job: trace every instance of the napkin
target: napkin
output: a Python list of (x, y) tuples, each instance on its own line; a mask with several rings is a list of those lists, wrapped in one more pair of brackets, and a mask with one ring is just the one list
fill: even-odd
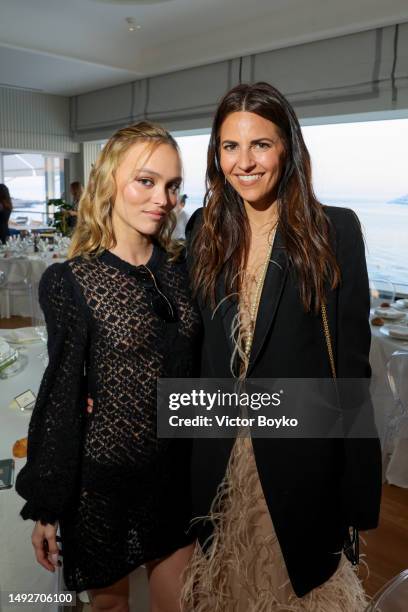
[(22, 328), (9, 330), (5, 331), (2, 335), (4, 339), (8, 342), (16, 344), (21, 344), (37, 342), (41, 341), (41, 338), (35, 327), (28, 327)]
[(400, 325), (391, 325), (389, 326), (388, 327), (388, 332), (390, 336), (397, 338), (404, 339), (408, 339), (408, 327)]
[(379, 316), (385, 318), (399, 318), (403, 316), (403, 314), (399, 311), (394, 308), (390, 307), (384, 308), (386, 307), (379, 307), (375, 308), (374, 313)]

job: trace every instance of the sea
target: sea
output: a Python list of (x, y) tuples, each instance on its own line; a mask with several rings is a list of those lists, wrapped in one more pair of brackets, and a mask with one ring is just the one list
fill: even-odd
[[(382, 200), (375, 200), (368, 198), (339, 198), (334, 196), (329, 198), (321, 198), (322, 203), (332, 206), (350, 208), (355, 211), (361, 222), (366, 246), (366, 255), (368, 271), (370, 279), (389, 281), (408, 294), (408, 202), (397, 204)], [(203, 195), (195, 195), (188, 198), (185, 210), (190, 214), (197, 208), (202, 206)]]
[[(333, 196), (320, 199), (324, 204), (335, 206), (350, 208), (355, 211), (361, 222), (365, 239), (367, 263), (370, 278), (373, 279), (389, 281), (402, 287), (401, 291), (408, 294), (408, 203), (390, 203), (389, 201), (359, 198), (342, 198)], [(45, 206), (44, 202), (33, 202), (21, 201), (15, 204), (13, 214), (14, 218), (19, 215), (43, 221)], [(203, 204), (203, 194), (199, 193), (189, 194), (185, 209), (187, 214), (191, 214)], [(21, 208), (25, 211), (20, 213)]]

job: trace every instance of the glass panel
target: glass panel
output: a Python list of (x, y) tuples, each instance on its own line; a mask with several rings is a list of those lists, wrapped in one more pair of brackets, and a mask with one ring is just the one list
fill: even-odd
[(356, 212), (362, 224), (366, 242), (367, 260), (369, 275), (372, 281), (393, 284), (398, 295), (408, 295), (408, 193), (406, 144), (408, 140), (408, 119), (390, 120), (310, 126), (304, 126), (302, 130), (312, 159), (315, 190), (321, 202), (330, 205), (351, 208)]
[(46, 203), (48, 199), (60, 198), (64, 188), (64, 158), (57, 156), (45, 156), (40, 154), (15, 153), (11, 154), (4, 153), (3, 160), (4, 183), (8, 186), (13, 202), (13, 211), (11, 221), (19, 227), (45, 225), (47, 224), (47, 208)]
[(45, 173), (44, 156), (39, 154), (14, 153), (16, 154), (3, 154), (3, 163), (4, 181), (9, 189), (13, 202), (13, 209), (12, 220), (25, 217), (37, 221), (44, 221), (46, 193), (45, 184)]
[[(408, 188), (406, 164), (406, 144), (408, 140), (408, 119), (302, 126), (302, 131), (312, 159), (314, 187), (320, 201), (328, 205), (352, 208), (360, 218), (366, 239), (369, 277), (378, 284), (382, 282), (391, 284), (398, 295), (408, 295)], [(204, 183), (209, 133), (196, 135), (175, 136), (181, 151), (184, 168), (184, 182), (180, 190), (188, 196), (185, 209), (188, 215), (202, 205), (205, 189)]]
[(202, 134), (204, 135), (180, 136), (175, 137), (181, 152), (183, 164), (184, 181), (180, 193), (188, 196), (186, 201), (185, 210), (189, 216), (198, 208), (202, 206), (205, 192), (205, 176), (207, 157), (207, 152), (210, 134)]

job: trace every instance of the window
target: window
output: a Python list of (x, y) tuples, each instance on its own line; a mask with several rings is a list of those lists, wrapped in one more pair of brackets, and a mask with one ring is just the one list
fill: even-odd
[(13, 201), (13, 210), (12, 219), (21, 216), (33, 221), (47, 223), (47, 200), (53, 198), (60, 198), (64, 188), (64, 159), (58, 156), (50, 156), (34, 153), (2, 153), (3, 181), (7, 186)]
[[(312, 159), (313, 183), (318, 199), (325, 204), (352, 208), (360, 218), (366, 241), (368, 270), (371, 278), (394, 282), (398, 291), (408, 294), (408, 189), (406, 144), (408, 140), (408, 119), (303, 126), (302, 131)], [(186, 209), (190, 214), (202, 204), (205, 190), (204, 181), (209, 134), (177, 137), (184, 163), (185, 179), (183, 190), (188, 196)]]
[(302, 127), (303, 133), (312, 159), (313, 181), (318, 198), (325, 204), (351, 208), (356, 212), (362, 224), (366, 242), (367, 264), (370, 278), (380, 280), (391, 281), (400, 292), (407, 293), (408, 287), (408, 185), (406, 165), (406, 144), (408, 140), (408, 119), (346, 123)]
[(205, 192), (205, 177), (207, 158), (207, 152), (210, 135), (208, 134), (189, 136), (175, 136), (181, 152), (183, 163), (184, 181), (180, 191), (188, 196), (185, 207), (187, 214), (190, 215), (198, 208), (202, 206)]

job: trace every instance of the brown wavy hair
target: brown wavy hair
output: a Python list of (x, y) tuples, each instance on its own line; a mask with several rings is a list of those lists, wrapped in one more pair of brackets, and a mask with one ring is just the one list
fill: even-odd
[(0, 202), (6, 210), (12, 211), (13, 208), (9, 190), (7, 186), (4, 184), (0, 184)]
[(78, 181), (74, 181), (70, 183), (70, 190), (73, 201), (74, 204), (78, 204), (80, 200), (83, 193), (83, 185)]
[[(144, 142), (148, 145), (150, 154), (161, 144), (169, 144), (180, 155), (179, 149), (176, 141), (163, 127), (146, 121), (135, 124), (118, 130), (108, 141), (103, 148), (91, 171), (87, 185), (81, 197), (78, 207), (78, 219), (69, 250), (69, 257), (97, 255), (104, 250), (114, 247), (116, 243), (112, 222), (112, 209), (116, 194), (115, 173), (121, 161), (131, 146), (138, 142)], [(169, 254), (172, 260), (176, 258), (184, 247), (180, 242), (172, 240), (171, 236), (176, 224), (176, 215), (171, 211), (167, 216), (155, 238), (159, 243)]]
[(299, 122), (291, 105), (281, 93), (268, 83), (261, 82), (251, 85), (242, 83), (229, 91), (220, 102), (214, 118), (208, 151), (206, 179), (206, 192), (204, 200), (203, 223), (193, 239), (192, 248), (196, 264), (192, 274), (193, 289), (214, 306), (216, 302), (215, 286), (219, 276), (223, 273), (226, 295), (240, 290), (240, 276), (237, 272), (245, 268), (248, 256), (250, 239), (250, 227), (242, 198), (225, 179), (220, 164), (220, 132), (222, 124), (230, 113), (244, 111), (254, 113), (272, 122), (278, 127), (284, 146), (284, 165), (278, 186), (277, 200), (279, 227), (289, 259), (297, 273), (300, 295), (305, 310), (318, 312), (325, 299), (325, 283), (329, 283), (333, 289), (340, 282), (340, 272), (329, 238), (329, 222), (314, 193), (312, 185), (310, 157), (303, 138)]

